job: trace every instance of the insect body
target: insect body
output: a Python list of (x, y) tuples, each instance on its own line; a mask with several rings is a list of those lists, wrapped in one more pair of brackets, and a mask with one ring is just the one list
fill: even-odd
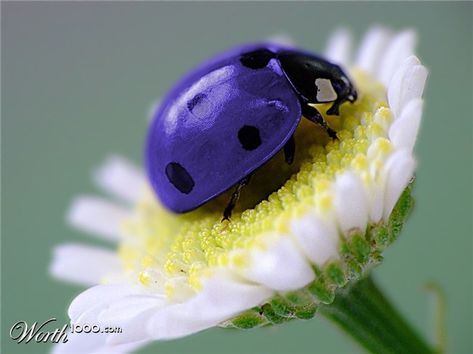
[(242, 187), (247, 183), (250, 175), (283, 148), (287, 162), (292, 163), (294, 152), (294, 141), (293, 136), (302, 116), (323, 126), (332, 138), (337, 134), (330, 129), (319, 112), (309, 104), (333, 102), (326, 114), (338, 115), (340, 105), (346, 101), (355, 102), (357, 94), (352, 84), (340, 67), (310, 53), (273, 44), (243, 46), (227, 51), (190, 72), (171, 89), (155, 114), (148, 132), (146, 151), (147, 170), (151, 184), (162, 203), (172, 211), (180, 213), (192, 210), (238, 184), (237, 189), (224, 213), (225, 218), (229, 217)]

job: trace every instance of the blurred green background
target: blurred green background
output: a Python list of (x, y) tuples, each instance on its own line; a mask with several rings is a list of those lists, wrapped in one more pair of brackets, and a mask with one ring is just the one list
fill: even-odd
[[(446, 291), (448, 302), (448, 348), (450, 353), (472, 353), (472, 345), (472, 3), (268, 3), (27, 3), (2, 2), (2, 283), (2, 353), (43, 353), (49, 350), (48, 344), (16, 344), (8, 336), (9, 329), (18, 319), (32, 322), (57, 317), (60, 323), (66, 323), (66, 309), (70, 301), (81, 289), (52, 280), (47, 273), (53, 246), (64, 241), (99, 243), (94, 239), (68, 228), (63, 219), (71, 198), (81, 193), (97, 193), (90, 180), (90, 170), (111, 153), (120, 153), (140, 163), (148, 108), (181, 74), (205, 58), (236, 43), (261, 39), (276, 33), (289, 33), (301, 46), (321, 51), (329, 34), (341, 25), (352, 29), (358, 38), (373, 22), (399, 29), (412, 26), (419, 34), (418, 54), (430, 71), (425, 97), (426, 103), (423, 124), (417, 146), (419, 165), (415, 190), (416, 208), (400, 238), (385, 254), (386, 260), (375, 272), (376, 278), (395, 303), (422, 334), (433, 338), (432, 308), (428, 294), (421, 289), (426, 281), (435, 281)], [(359, 353), (361, 349), (327, 320), (319, 317), (309, 321), (299, 321), (268, 329), (240, 332), (213, 329), (184, 339), (155, 344), (144, 349), (140, 353)]]

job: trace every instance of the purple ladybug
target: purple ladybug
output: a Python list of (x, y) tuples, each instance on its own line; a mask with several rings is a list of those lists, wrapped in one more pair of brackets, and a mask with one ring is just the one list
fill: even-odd
[(248, 183), (250, 175), (283, 148), (287, 163), (293, 162), (295, 147), (293, 134), (303, 116), (325, 128), (330, 137), (335, 138), (336, 134), (327, 124), (320, 113), (309, 104), (333, 102), (326, 114), (339, 115), (339, 105), (346, 101), (355, 102), (357, 95), (354, 86), (340, 67), (308, 52), (273, 44), (253, 44), (231, 49), (199, 66), (183, 77), (168, 93), (154, 116), (148, 132), (146, 151), (147, 170), (151, 184), (162, 203), (173, 212), (182, 213), (192, 210), (221, 194), (233, 186), (237, 186), (224, 212), (224, 219), (228, 219), (238, 199), (241, 189)]

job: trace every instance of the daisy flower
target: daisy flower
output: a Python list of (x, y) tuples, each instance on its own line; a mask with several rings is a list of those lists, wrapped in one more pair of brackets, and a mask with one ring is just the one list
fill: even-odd
[(324, 116), (337, 133), (339, 140), (329, 140), (322, 129), (303, 120), (296, 132), (298, 147), (294, 164), (287, 166), (282, 155), (278, 155), (255, 173), (230, 221), (220, 220), (228, 195), (224, 195), (187, 214), (175, 215), (163, 208), (151, 192), (141, 169), (120, 156), (111, 157), (93, 175), (95, 183), (114, 199), (81, 195), (72, 204), (67, 218), (72, 226), (106, 239), (118, 245), (117, 252), (78, 244), (63, 244), (55, 249), (50, 272), (57, 278), (91, 286), (72, 301), (68, 313), (72, 323), (120, 327), (123, 333), (101, 334), (70, 334), (68, 343), (55, 346), (55, 352), (128, 352), (154, 340), (172, 339), (192, 334), (214, 326), (249, 328), (274, 324), (298, 318), (309, 319), (320, 309), (336, 319), (337, 314), (330, 311), (335, 297), (350, 281), (354, 282), (382, 259), (382, 252), (397, 236), (412, 205), (410, 190), (416, 164), (413, 151), (422, 115), (422, 94), (428, 71), (414, 55), (415, 33), (410, 30), (394, 33), (376, 26), (365, 35), (357, 53), (351, 61), (349, 32), (342, 30), (336, 32), (329, 41), (325, 56), (348, 70), (358, 90), (357, 103), (341, 105), (340, 117)]

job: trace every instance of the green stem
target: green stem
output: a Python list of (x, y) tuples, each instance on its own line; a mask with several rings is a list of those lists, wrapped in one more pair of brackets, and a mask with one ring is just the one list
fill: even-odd
[(435, 353), (418, 335), (413, 329), (400, 315), (376, 286), (370, 276), (368, 276), (339, 293), (332, 304), (321, 307), (320, 312), (326, 317), (334, 321), (370, 352), (380, 354), (416, 353), (414, 354)]

